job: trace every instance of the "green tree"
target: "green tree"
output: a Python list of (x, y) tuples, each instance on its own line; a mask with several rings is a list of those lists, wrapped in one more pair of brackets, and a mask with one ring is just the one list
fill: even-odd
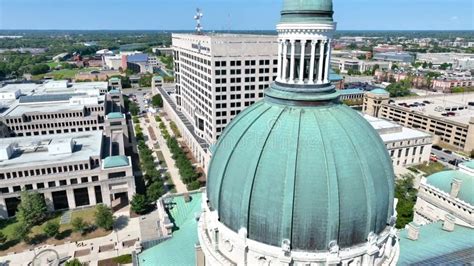
[(141, 194), (135, 194), (132, 199), (130, 203), (132, 211), (133, 211), (138, 214), (142, 214), (142, 213), (146, 212), (146, 211), (148, 207), (148, 203), (145, 196)]
[(396, 227), (400, 229), (405, 227), (406, 224), (410, 223), (413, 219), (413, 214), (414, 206), (416, 202), (417, 195), (417, 191), (414, 187), (414, 177), (409, 174), (402, 177), (396, 181), (395, 188), (395, 197), (399, 200), (396, 208), (398, 215), (397, 220)]
[(31, 69), (31, 74), (34, 75), (44, 74), (48, 72), (49, 72), (50, 69), (48, 65), (46, 64), (37, 64), (39, 65), (34, 65)]
[(447, 70), (447, 69), (452, 67), (452, 64), (450, 63), (444, 63), (440, 65), (440, 69), (443, 70)]
[(198, 180), (196, 180), (192, 182), (187, 185), (187, 189), (191, 191), (193, 190), (197, 190), (200, 189), (201, 185), (200, 181)]
[(2, 232), (0, 232), (0, 245), (5, 243), (7, 240), (7, 239), (6, 235)]
[(356, 43), (352, 43), (348, 45), (347, 48), (351, 50), (354, 50), (358, 48), (357, 44)]
[(32, 228), (23, 222), (19, 222), (14, 226), (13, 230), (15, 233), (15, 237), (16, 235), (17, 239), (27, 242), (29, 240), (29, 236), (31, 229)]
[(83, 218), (79, 217), (77, 217), (72, 220), (71, 224), (73, 228), (73, 231), (78, 232), (82, 234), (84, 234), (85, 231), (87, 227), (87, 225)]
[(137, 116), (139, 114), (140, 110), (139, 105), (134, 102), (130, 102), (129, 105), (128, 109), (129, 111), (132, 115), (133, 116)]
[(156, 107), (162, 108), (163, 106), (163, 100), (161, 95), (159, 94), (157, 94), (152, 97), (152, 101), (151, 101), (153, 106)]
[(393, 70), (399, 69), (399, 66), (397, 64), (393, 64), (391, 68)]
[(155, 180), (147, 189), (147, 196), (149, 201), (153, 202), (157, 200), (166, 193), (164, 186), (164, 183), (160, 180)]
[(18, 204), (17, 219), (29, 227), (31, 227), (40, 224), (47, 216), (47, 209), (45, 201), (43, 197), (38, 193), (30, 193), (25, 191), (21, 193), (21, 201), (19, 205)]
[(100, 204), (96, 206), (95, 218), (95, 222), (97, 226), (106, 230), (110, 230), (112, 229), (114, 224), (114, 220), (113, 215), (111, 209), (102, 204)]
[(141, 87), (151, 87), (152, 80), (152, 76), (151, 74), (147, 74), (147, 75), (142, 76), (139, 81), (140, 88)]
[(390, 97), (404, 97), (410, 95), (410, 83), (407, 79), (407, 81), (402, 81), (393, 83), (386, 87), (386, 90), (390, 93)]
[(60, 226), (58, 222), (54, 221), (50, 221), (46, 223), (43, 229), (43, 232), (49, 237), (56, 237), (59, 233)]
[(75, 258), (71, 260), (66, 262), (65, 265), (66, 266), (83, 266), (83, 264), (76, 258)]

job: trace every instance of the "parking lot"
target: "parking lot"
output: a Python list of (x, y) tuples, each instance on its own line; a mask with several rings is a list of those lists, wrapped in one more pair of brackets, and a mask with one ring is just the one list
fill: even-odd
[(148, 111), (148, 109), (144, 106), (146, 105), (144, 101), (146, 98), (151, 99), (152, 95), (151, 88), (134, 88), (130, 89), (124, 89), (123, 92), (126, 95), (130, 97), (130, 100), (133, 101), (133, 98), (129, 96), (133, 95), (136, 97), (136, 102), (139, 106), (140, 108), (140, 112), (144, 111)]

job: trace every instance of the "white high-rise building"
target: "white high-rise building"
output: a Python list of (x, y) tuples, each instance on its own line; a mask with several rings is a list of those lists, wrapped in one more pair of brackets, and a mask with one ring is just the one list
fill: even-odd
[(267, 35), (217, 34), (208, 35), (188, 34), (173, 34), (172, 39), (175, 67), (176, 93), (171, 93), (162, 88), (157, 89), (164, 98), (164, 109), (176, 123), (182, 134), (184, 140), (192, 152), (198, 163), (206, 170), (211, 154), (209, 147), (215, 143), (229, 122), (239, 113), (263, 97), (264, 91), (276, 79), (278, 42), (276, 36)]
[(245, 35), (235, 35), (231, 34), (211, 35), (174, 34), (172, 42), (174, 50), (176, 78), (176, 102), (181, 111), (193, 124), (195, 134), (210, 144), (215, 142), (227, 124), (231, 121), (233, 117), (244, 109), (263, 97), (263, 92), (276, 77), (277, 62), (277, 39), (273, 36)]

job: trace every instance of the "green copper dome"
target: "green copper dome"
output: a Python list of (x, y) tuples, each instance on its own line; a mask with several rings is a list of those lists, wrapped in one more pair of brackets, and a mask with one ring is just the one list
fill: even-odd
[(333, 5), (332, 0), (285, 0), (281, 14), (282, 16), (281, 23), (322, 23), (333, 22)]
[[(346, 247), (365, 242), (370, 232), (379, 233), (384, 230), (393, 213), (394, 177), (391, 160), (379, 135), (361, 115), (344, 105), (315, 95), (315, 104), (302, 103), (303, 99), (285, 96), (276, 101), (271, 96), (284, 89), (273, 84), (265, 99), (253, 105), (236, 117), (226, 129), (217, 144), (209, 167), (207, 191), (210, 208), (217, 211), (220, 222), (237, 233), (242, 228), (247, 228), (248, 238), (270, 245), (281, 246), (282, 240), (290, 239), (292, 249), (308, 251), (326, 250), (331, 241), (336, 240), (340, 247)], [(302, 93), (280, 92), (297, 95)]]

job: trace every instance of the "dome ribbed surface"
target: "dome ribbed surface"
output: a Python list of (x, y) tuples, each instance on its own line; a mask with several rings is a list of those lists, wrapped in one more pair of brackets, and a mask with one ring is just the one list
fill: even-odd
[(316, 23), (333, 22), (333, 4), (332, 0), (285, 0), (283, 6), (282, 13), (282, 23)]
[(281, 246), (282, 239), (290, 239), (292, 249), (309, 251), (327, 250), (328, 243), (335, 239), (341, 248), (365, 242), (370, 232), (380, 233), (393, 213), (394, 177), (391, 160), (382, 141), (377, 133), (364, 118), (347, 106), (336, 104), (308, 107), (281, 105), (264, 100), (255, 104), (236, 117), (226, 129), (216, 146), (209, 169), (207, 190), (210, 207), (218, 212), (220, 221), (236, 233), (242, 228), (247, 228), (248, 238), (270, 245)]

